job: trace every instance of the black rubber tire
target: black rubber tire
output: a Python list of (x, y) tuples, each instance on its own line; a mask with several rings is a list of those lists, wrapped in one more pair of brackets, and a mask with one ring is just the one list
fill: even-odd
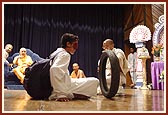
[[(118, 90), (119, 86), (120, 76), (120, 72), (119, 61), (117, 57), (113, 51), (109, 50), (105, 51), (104, 51), (101, 56), (100, 58), (99, 69), (99, 74), (98, 72), (99, 78), (101, 91), (103, 95), (107, 98), (111, 98), (115, 96)], [(106, 74), (105, 72), (106, 68), (106, 63), (108, 58), (109, 58), (111, 67), (111, 84), (109, 88), (107, 87)]]

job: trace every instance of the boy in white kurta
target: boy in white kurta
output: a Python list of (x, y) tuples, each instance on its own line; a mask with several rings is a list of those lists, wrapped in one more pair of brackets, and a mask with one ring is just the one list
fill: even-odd
[(50, 69), (50, 78), (51, 84), (53, 88), (52, 94), (50, 95), (49, 100), (65, 101), (69, 101), (72, 99), (87, 99), (92, 96), (95, 96), (97, 93), (97, 89), (99, 82), (99, 80), (98, 79), (93, 77), (87, 78), (76, 79), (70, 78), (70, 76), (68, 68), (70, 61), (71, 55), (73, 55), (78, 47), (78, 37), (72, 34), (67, 33), (63, 35), (61, 39), (62, 48), (59, 48), (54, 52), (50, 55), (52, 56), (56, 54), (57, 55), (54, 59), (53, 63)]

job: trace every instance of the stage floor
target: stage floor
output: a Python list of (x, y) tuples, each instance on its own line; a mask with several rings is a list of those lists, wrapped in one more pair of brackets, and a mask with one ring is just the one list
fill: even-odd
[(88, 113), (93, 112), (104, 113), (108, 112), (113, 113), (128, 112), (132, 113), (133, 112), (137, 113), (138, 112), (145, 112), (154, 113), (159, 112), (164, 113), (166, 112), (166, 108), (165, 103), (166, 105), (166, 99), (164, 98), (165, 92), (162, 90), (147, 90), (133, 89), (127, 88), (129, 89), (125, 89), (125, 97), (124, 95), (120, 96), (117, 95), (111, 99), (107, 99), (102, 95), (98, 95), (88, 100), (75, 100), (67, 102), (48, 101), (40, 100), (31, 100), (30, 96), (27, 94), (25, 90), (8, 90), (4, 89), (4, 94), (2, 98), (3, 99), (4, 97), (4, 100), (2, 100), (2, 112), (5, 113), (15, 113), (19, 112), (23, 113), (27, 112), (31, 113), (41, 113), (45, 111), (45, 112), (50, 113), (62, 113), (60, 112), (67, 113), (75, 113), (73, 112), (82, 113)]

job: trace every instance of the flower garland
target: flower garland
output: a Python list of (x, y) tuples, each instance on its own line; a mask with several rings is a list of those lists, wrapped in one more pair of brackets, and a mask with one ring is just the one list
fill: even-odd
[(133, 29), (130, 34), (129, 39), (130, 39), (130, 43), (134, 43), (143, 42), (150, 40), (151, 40), (151, 33), (148, 27), (147, 27), (143, 25), (139, 25), (134, 28)]
[(157, 44), (153, 46), (152, 49), (151, 53), (155, 56), (158, 57), (160, 56), (160, 53), (163, 48), (163, 44)]

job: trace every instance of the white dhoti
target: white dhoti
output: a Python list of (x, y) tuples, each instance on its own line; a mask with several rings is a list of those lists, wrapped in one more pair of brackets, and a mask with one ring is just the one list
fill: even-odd
[(91, 77), (87, 77), (89, 78), (85, 78), (73, 79), (73, 78), (71, 79), (72, 83), (71, 85), (71, 89), (73, 93), (85, 95), (89, 97), (94, 96), (96, 96), (97, 92), (97, 88), (99, 84), (99, 80), (97, 78)]
[[(70, 60), (70, 54), (66, 52), (63, 48), (58, 48), (53, 54), (53, 55), (55, 54), (59, 55), (55, 57), (54, 60), (53, 64), (50, 69), (50, 77), (51, 85), (53, 88), (52, 94), (50, 95), (49, 100), (51, 100), (61, 98), (68, 98), (70, 99), (74, 98), (74, 93), (84, 95), (89, 97), (94, 96), (97, 94), (97, 89), (99, 82), (99, 80), (98, 79), (93, 77), (85, 78), (76, 79), (74, 78), (70, 78), (69, 71), (68, 72), (68, 67)], [(56, 53), (59, 52), (58, 54)]]

